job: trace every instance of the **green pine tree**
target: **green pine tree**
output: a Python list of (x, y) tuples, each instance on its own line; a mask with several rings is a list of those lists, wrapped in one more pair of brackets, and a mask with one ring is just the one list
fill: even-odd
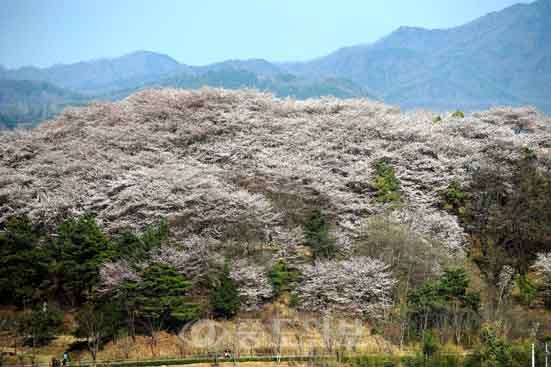
[(238, 288), (236, 283), (229, 275), (229, 265), (226, 263), (223, 271), (219, 277), (215, 282), (210, 295), (211, 306), (214, 314), (219, 317), (229, 318), (235, 315), (239, 309), (240, 305)]

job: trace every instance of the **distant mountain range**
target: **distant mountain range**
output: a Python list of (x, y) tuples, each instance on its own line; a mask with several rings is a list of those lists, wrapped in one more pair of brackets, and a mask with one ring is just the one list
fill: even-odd
[(82, 104), (90, 100), (112, 100), (122, 98), (141, 88), (163, 86), (193, 88), (212, 86), (233, 89), (247, 87), (270, 91), (281, 97), (290, 96), (301, 99), (329, 95), (346, 98), (367, 96), (409, 109), (418, 107), (441, 110), (457, 109), (472, 110), (483, 109), (493, 105), (532, 105), (546, 112), (551, 112), (551, 0), (540, 0), (530, 4), (518, 4), (498, 12), (491, 13), (465, 25), (448, 29), (429, 30), (420, 28), (403, 27), (372, 44), (343, 48), (327, 56), (306, 62), (272, 63), (262, 59), (230, 60), (204, 66), (192, 66), (179, 63), (168, 56), (146, 51), (140, 51), (117, 58), (96, 60), (67, 65), (57, 65), (47, 68), (25, 67), (11, 70), (0, 67), (0, 123), (9, 127), (25, 122), (34, 123), (50, 117), (66, 105)]
[(349, 78), (389, 103), (396, 104), (406, 108), (417, 107), (426, 107), (438, 109), (462, 108), (467, 109), (478, 109), (497, 104), (519, 105), (530, 104), (549, 112), (551, 107), (551, 0), (541, 0), (530, 4), (518, 4), (499, 12), (491, 13), (465, 25), (451, 29), (429, 30), (419, 28), (403, 27), (371, 45), (349, 47), (337, 51), (323, 58), (304, 63), (288, 64), (287, 69), (300, 75)]

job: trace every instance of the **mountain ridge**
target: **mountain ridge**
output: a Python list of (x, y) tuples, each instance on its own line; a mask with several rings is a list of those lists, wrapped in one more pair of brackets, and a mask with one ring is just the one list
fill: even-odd
[[(0, 79), (29, 80), (45, 81), (94, 99), (112, 100), (124, 97), (139, 89), (163, 86), (193, 87), (210, 86), (234, 89), (244, 87), (270, 91), (281, 97), (309, 98), (330, 95), (344, 98), (369, 96), (406, 109), (421, 108), (440, 110), (462, 109), (468, 111), (486, 109), (496, 105), (533, 106), (545, 112), (551, 111), (551, 35), (551, 0), (540, 0), (529, 4), (516, 4), (499, 11), (490, 13), (462, 25), (444, 29), (427, 29), (419, 27), (402, 26), (374, 43), (343, 47), (325, 56), (302, 62), (272, 62), (262, 58), (232, 59), (200, 66), (183, 64), (165, 54), (147, 51), (136, 51), (117, 58), (105, 58), (71, 64), (54, 65), (48, 68), (23, 67), (16, 69), (0, 69)], [(214, 74), (227, 76), (211, 83)], [(352, 88), (343, 88), (346, 83)], [(255, 74), (246, 76), (243, 72)]]
[[(455, 73), (465, 73), (464, 80), (471, 83), (459, 93), (471, 93), (481, 87), (475, 79), (484, 80), (499, 86), (496, 93), (487, 95), (487, 101), (466, 101), (446, 107), (469, 108), (472, 102), (480, 103), (485, 108), (494, 104), (494, 97), (506, 92), (513, 95), (519, 104), (533, 104), (546, 111), (551, 111), (551, 104), (544, 102), (548, 93), (547, 82), (551, 77), (550, 58), (551, 39), (546, 30), (551, 26), (551, 9), (550, 2), (539, 1), (534, 3), (514, 5), (498, 12), (491, 13), (463, 25), (445, 29), (427, 29), (416, 27), (401, 27), (372, 44), (342, 48), (324, 57), (307, 62), (289, 65), (290, 69), (299, 75), (308, 74), (313, 77), (327, 73), (352, 79), (389, 103), (397, 104), (404, 107), (439, 107), (430, 104), (426, 105), (411, 96), (398, 99), (394, 95), (397, 88), (402, 88), (404, 83), (414, 82), (427, 88), (442, 88), (429, 81), (447, 79), (440, 75), (440, 70), (451, 70)], [(465, 68), (470, 65), (476, 65), (476, 73)], [(510, 103), (509, 99), (498, 99), (498, 103)], [(444, 91), (452, 97), (455, 90)], [(470, 81), (470, 75), (476, 76)]]

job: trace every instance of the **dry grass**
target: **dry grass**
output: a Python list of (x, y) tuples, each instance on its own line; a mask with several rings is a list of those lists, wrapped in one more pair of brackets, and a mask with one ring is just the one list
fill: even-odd
[[(205, 355), (216, 351), (222, 354), (225, 349), (232, 350), (235, 355), (243, 356), (273, 354), (278, 354), (274, 343), (277, 339), (273, 332), (273, 318), (297, 320), (301, 323), (308, 319), (319, 319), (320, 315), (303, 313), (291, 308), (280, 302), (276, 302), (264, 306), (262, 310), (252, 313), (242, 313), (233, 320), (225, 321), (219, 321), (228, 332), (225, 336), (221, 337), (222, 333), (218, 333), (219, 338), (217, 344), (212, 347), (196, 347), (186, 344), (176, 335), (163, 332), (158, 335), (158, 342), (152, 353), (149, 337), (138, 336), (134, 343), (129, 336), (110, 343), (99, 354), (98, 359), (144, 359), (160, 357), (172, 357), (179, 358), (200, 355)], [(319, 328), (306, 333), (302, 327), (289, 327), (290, 323), (282, 323), (282, 336), (280, 354), (290, 356), (307, 354), (315, 350), (319, 353), (329, 353), (328, 344)], [(361, 328), (361, 337), (355, 340), (355, 353), (371, 354), (392, 353), (398, 352), (396, 347), (379, 335), (371, 335), (371, 325), (364, 323)], [(242, 327), (253, 319), (260, 321), (254, 325), (260, 327), (260, 331), (256, 330), (254, 335), (255, 339), (254, 345), (247, 342), (239, 343), (240, 337), (235, 335), (237, 328)], [(186, 338), (191, 339), (190, 334), (199, 332), (193, 327), (187, 331)], [(352, 325), (354, 320), (343, 318), (348, 324)], [(332, 336), (331, 342), (338, 342), (336, 336)], [(352, 347), (347, 347), (348, 352), (352, 352)], [(334, 320), (332, 324), (334, 328), (337, 324)]]
[[(273, 332), (273, 319), (276, 318), (295, 320), (299, 321), (299, 325), (308, 319), (319, 319), (321, 315), (301, 312), (288, 306), (288, 300), (283, 298), (273, 303), (265, 305), (260, 311), (241, 313), (233, 320), (219, 321), (229, 332), (213, 347), (194, 347), (184, 343), (178, 335), (162, 332), (157, 335), (157, 345), (151, 349), (151, 338), (144, 336), (136, 336), (135, 340), (128, 336), (123, 336), (105, 345), (98, 355), (98, 360), (142, 360), (160, 358), (182, 358), (209, 354), (217, 351), (221, 356), (226, 348), (240, 356), (273, 355), (278, 353), (274, 343), (277, 339)], [(321, 353), (331, 353), (327, 343), (333, 343), (343, 340), (334, 335), (325, 340), (320, 329), (311, 328), (309, 332), (305, 332), (304, 328), (283, 322), (280, 355), (287, 356), (305, 355), (312, 352)], [(347, 353), (372, 354), (401, 354), (396, 346), (386, 340), (380, 335), (371, 335), (372, 326), (364, 322), (361, 327), (361, 337), (353, 340), (356, 348), (352, 349), (351, 345), (346, 348)], [(48, 345), (34, 351), (27, 347), (18, 346), (18, 356), (29, 364), (33, 355), (38, 363), (49, 363), (53, 357), (59, 358), (77, 339), (68, 333), (59, 336)], [(254, 345), (244, 342), (248, 347), (238, 344), (238, 338), (235, 333), (237, 327), (243, 326), (246, 320), (258, 319), (262, 332), (255, 334), (256, 341)], [(90, 360), (90, 355), (86, 350), (78, 352), (71, 352), (70, 356), (73, 361), (85, 361)], [(10, 344), (10, 339), (2, 340), (2, 351), (14, 351)], [(18, 363), (19, 359), (13, 355), (4, 360), (9, 364)], [(354, 324), (353, 319), (342, 319), (350, 325)], [(187, 337), (197, 329), (192, 328), (188, 330)], [(334, 329), (338, 325), (335, 320), (330, 324)], [(0, 309), (0, 312), (15, 312), (12, 310)]]
[[(264, 362), (239, 362), (238, 366), (241, 367), (301, 367), (309, 365), (304, 363), (288, 362), (283, 362), (279, 363), (271, 362)], [(188, 364), (184, 366), (188, 367), (212, 367), (212, 363), (200, 363), (196, 364)], [(235, 363), (226, 362), (222, 362), (218, 364), (221, 367), (235, 367)]]

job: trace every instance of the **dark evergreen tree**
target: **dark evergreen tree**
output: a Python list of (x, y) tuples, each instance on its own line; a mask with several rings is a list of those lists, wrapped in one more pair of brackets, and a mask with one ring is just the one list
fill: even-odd
[(33, 347), (39, 347), (47, 344), (60, 332), (63, 325), (63, 316), (62, 312), (54, 308), (46, 306), (34, 308), (31, 313), (27, 314), (19, 321), (20, 335), (24, 336), (24, 343), (29, 346)]
[(300, 272), (296, 269), (292, 268), (289, 264), (285, 259), (281, 259), (273, 264), (269, 275), (275, 295), (277, 296), (282, 294), (284, 292), (288, 292), (293, 290), (296, 286), (299, 280), (300, 276)]
[(466, 271), (460, 268), (446, 269), (438, 281), (428, 281), (418, 288), (412, 291), (408, 297), (408, 308), (411, 319), (416, 329), (424, 335), (428, 329), (443, 329), (447, 327), (453, 331), (453, 336), (456, 343), (460, 343), (463, 333), (479, 326), (479, 319), (478, 315), (480, 303), (480, 297), (478, 293), (468, 291), (470, 281)]
[(152, 354), (156, 355), (157, 335), (164, 328), (177, 329), (185, 322), (199, 316), (199, 306), (189, 300), (189, 294), (191, 283), (171, 266), (154, 262), (141, 272), (139, 281), (128, 281), (122, 286), (119, 297), (125, 297), (130, 295), (132, 304), (129, 310), (135, 312), (135, 316), (151, 339), (150, 343)]
[(240, 305), (238, 286), (234, 280), (229, 277), (229, 265), (226, 263), (223, 271), (218, 278), (214, 282), (210, 295), (211, 306), (215, 316), (220, 317), (229, 318), (235, 315), (239, 309)]
[(15, 216), (8, 220), (3, 232), (0, 232), (0, 302), (6, 304), (13, 304), (19, 306), (31, 305), (40, 300), (43, 296), (40, 286), (46, 276), (47, 270), (47, 260), (45, 255), (43, 249), (38, 246), (38, 242), (41, 236), (40, 232), (35, 228), (28, 217), (24, 216)]
[(99, 267), (105, 261), (115, 256), (115, 251), (107, 236), (91, 216), (82, 216), (82, 217), (66, 219), (58, 228), (57, 236), (53, 238), (48, 248), (50, 258), (48, 284), (50, 290), (61, 304), (76, 306), (84, 303), (87, 297), (92, 296), (92, 291), (99, 279)]
[(319, 258), (330, 258), (334, 256), (336, 252), (336, 246), (329, 234), (329, 224), (326, 215), (321, 210), (315, 209), (305, 222), (304, 227), (305, 244), (311, 248), (313, 257), (314, 259)]

